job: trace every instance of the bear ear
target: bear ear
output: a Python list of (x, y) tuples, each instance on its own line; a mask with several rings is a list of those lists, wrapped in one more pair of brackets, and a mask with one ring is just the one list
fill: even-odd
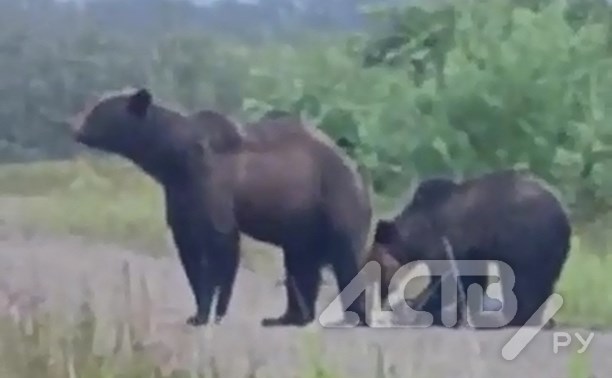
[(138, 117), (142, 118), (146, 115), (149, 108), (152, 102), (152, 96), (149, 90), (144, 88), (138, 90), (133, 94), (129, 97), (128, 102), (127, 108), (129, 113)]
[(393, 221), (385, 220), (379, 220), (376, 226), (374, 238), (374, 242), (378, 244), (389, 244), (393, 242), (398, 235), (397, 229), (395, 224)]

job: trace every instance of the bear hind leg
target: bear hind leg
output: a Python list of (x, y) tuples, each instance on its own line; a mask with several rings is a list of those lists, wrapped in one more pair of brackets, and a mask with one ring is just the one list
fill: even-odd
[(316, 258), (316, 252), (307, 248), (302, 247), (284, 248), (284, 260), (286, 273), (287, 277), (285, 286), (287, 302), (287, 306), (285, 312), (281, 316), (274, 318), (267, 318), (263, 319), (261, 324), (265, 327), (282, 326), (303, 326), (313, 321), (315, 317), (315, 307), (321, 281), (321, 260)]
[[(359, 271), (358, 260), (357, 262), (358, 251), (353, 250), (352, 244), (349, 237), (340, 234), (331, 239), (328, 243), (328, 259), (330, 260), (332, 269), (336, 279), (339, 292), (340, 292), (342, 305), (347, 311), (357, 315), (357, 326), (366, 326), (365, 301), (365, 297), (364, 293), (360, 293), (354, 301), (350, 302), (344, 291), (351, 282), (356, 278)], [(381, 295), (385, 294), (381, 289)]]
[(546, 275), (542, 276), (536, 272), (528, 272), (517, 275), (513, 290), (516, 297), (517, 305), (517, 309), (515, 315), (507, 324), (508, 327), (535, 326), (539, 326), (543, 323), (546, 307), (544, 305), (553, 291), (553, 283), (548, 281)]

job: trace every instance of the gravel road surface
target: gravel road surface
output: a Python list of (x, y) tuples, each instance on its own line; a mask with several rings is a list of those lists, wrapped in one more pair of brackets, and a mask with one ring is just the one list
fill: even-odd
[[(292, 328), (262, 329), (259, 324), (262, 317), (280, 314), (284, 306), (284, 288), (277, 283), (282, 274), (279, 255), (275, 267), (265, 272), (241, 269), (229, 313), (223, 324), (215, 327), (195, 329), (184, 326), (184, 319), (194, 310), (186, 280), (176, 258), (153, 258), (115, 245), (95, 243), (75, 237), (38, 234), (29, 235), (11, 226), (6, 220), (0, 223), (0, 311), (27, 311), (32, 300), (43, 299), (42, 305), (67, 318), (76, 311), (82, 298), (89, 298), (100, 321), (96, 347), (101, 351), (112, 346), (113, 335), (108, 326), (113, 319), (131, 319), (147, 349), (167, 366), (189, 366), (199, 359), (199, 363), (207, 364), (206, 356), (214, 356), (223, 377), (243, 377), (252, 362), (263, 377), (289, 378), (311, 365), (311, 358), (319, 358), (323, 363), (350, 378), (375, 377), (381, 352), (387, 377), (414, 378), (418, 377), (555, 378), (570, 377), (571, 348), (563, 348), (557, 353), (553, 353), (553, 335), (551, 331), (539, 333), (513, 361), (505, 361), (500, 351), (517, 330), (481, 331), (434, 329), (332, 329), (314, 325), (302, 329)], [(598, 332), (594, 336), (586, 354), (592, 369), (592, 377), (612, 378), (612, 333)], [(324, 286), (319, 310), (332, 299), (336, 292), (335, 286)], [(589, 330), (570, 329), (565, 331), (578, 332), (586, 339)], [(129, 271), (130, 286), (126, 284), (126, 267)], [(127, 304), (126, 297), (131, 298), (131, 305)]]

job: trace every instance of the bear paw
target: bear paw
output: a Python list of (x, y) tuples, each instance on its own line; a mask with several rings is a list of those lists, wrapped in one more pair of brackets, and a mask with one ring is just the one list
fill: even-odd
[(303, 317), (289, 314), (285, 314), (281, 316), (274, 318), (265, 318), (260, 322), (263, 327), (288, 326), (304, 326), (310, 323), (313, 320)]
[(206, 325), (208, 322), (208, 316), (207, 316), (200, 314), (196, 314), (192, 316), (191, 316), (186, 320), (186, 324), (195, 327)]

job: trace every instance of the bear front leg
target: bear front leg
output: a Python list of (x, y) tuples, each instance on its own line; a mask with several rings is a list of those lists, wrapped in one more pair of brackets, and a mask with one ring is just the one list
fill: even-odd
[[(460, 316), (457, 307), (449, 308), (450, 304), (443, 301), (441, 276), (431, 276), (431, 280), (424, 290), (415, 297), (411, 302), (411, 307), (416, 310), (430, 313), (432, 317), (432, 322), (431, 326), (438, 327), (458, 328), (459, 324), (458, 320)], [(455, 311), (455, 315), (456, 317), (454, 323), (450, 325), (445, 324), (443, 318), (445, 318), (444, 313), (448, 313), (450, 311)], [(448, 276), (445, 280), (449, 280)]]
[[(451, 303), (443, 302), (441, 277), (432, 277), (432, 280), (425, 290), (418, 295), (414, 302), (420, 306), (419, 310), (431, 313), (433, 317), (433, 326), (457, 328), (463, 324), (468, 323), (468, 311), (478, 312), (482, 311), (483, 305), (489, 306), (498, 300), (488, 297), (486, 291), (488, 280), (488, 275), (463, 275), (459, 278), (462, 287), (459, 287), (458, 282), (454, 277), (445, 277), (445, 282), (453, 282), (453, 286), (456, 286), (456, 301)], [(480, 286), (483, 291), (484, 298), (468, 298), (468, 288), (474, 284)], [(455, 311), (455, 322), (447, 326), (443, 320), (443, 313), (452, 311)]]
[(225, 239), (222, 248), (218, 248), (211, 257), (216, 256), (216, 265), (219, 269), (215, 269), (216, 274), (216, 285), (218, 289), (218, 299), (215, 314), (215, 323), (219, 324), (225, 316), (232, 296), (239, 265), (240, 245), (240, 236), (237, 230)]
[(206, 245), (200, 241), (196, 234), (192, 233), (187, 230), (173, 228), (173, 235), (178, 252), (180, 260), (188, 280), (191, 289), (195, 299), (197, 309), (195, 314), (189, 317), (186, 321), (187, 325), (198, 326), (207, 324), (210, 312), (215, 287), (213, 276), (211, 273), (210, 261), (208, 261), (205, 252)]

